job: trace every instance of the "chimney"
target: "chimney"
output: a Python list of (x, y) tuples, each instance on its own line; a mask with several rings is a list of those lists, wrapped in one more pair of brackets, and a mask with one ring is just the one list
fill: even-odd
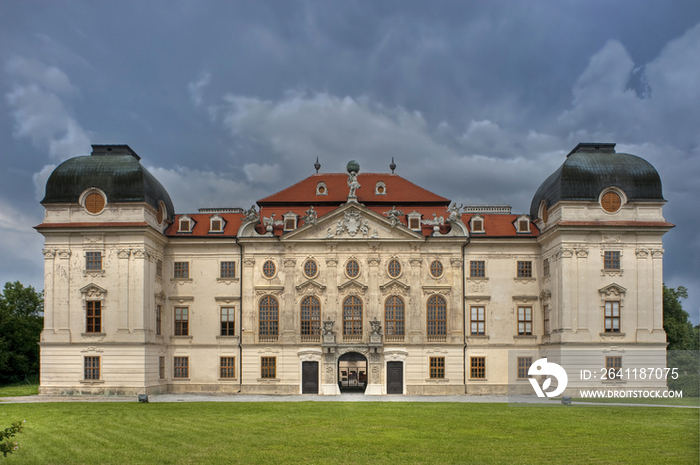
[(97, 156), (130, 155), (134, 157), (138, 160), (141, 158), (127, 145), (92, 145), (92, 151), (91, 156)]
[(614, 143), (603, 143), (588, 142), (584, 143), (580, 143), (566, 156), (568, 157), (573, 154), (582, 152), (591, 153), (615, 153), (614, 147), (617, 145)]

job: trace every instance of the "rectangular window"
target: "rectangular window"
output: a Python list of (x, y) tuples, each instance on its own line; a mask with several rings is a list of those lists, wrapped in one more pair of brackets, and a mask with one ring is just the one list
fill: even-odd
[(294, 230), (296, 226), (296, 220), (294, 219), (286, 219), (285, 221), (285, 225), (284, 229), (287, 230)]
[(532, 277), (532, 261), (517, 261), (517, 277), (522, 278), (528, 278)]
[(430, 357), (430, 379), (445, 379), (445, 357)]
[(190, 230), (190, 221), (188, 220), (180, 220), (179, 227), (179, 232), (189, 232)]
[(220, 378), (236, 378), (235, 371), (235, 357), (220, 357)]
[(220, 267), (220, 277), (223, 278), (234, 278), (235, 276), (235, 262), (229, 261), (225, 262), (221, 262)]
[(190, 319), (188, 318), (189, 308), (187, 307), (175, 307), (175, 330), (174, 332), (175, 336), (185, 336), (189, 335), (188, 320)]
[(471, 335), (485, 335), (485, 307), (481, 306), (472, 306), (470, 310), (471, 310)]
[(485, 379), (485, 357), (470, 357), (470, 378), (475, 379)]
[(543, 276), (550, 276), (550, 268), (549, 259), (544, 259), (543, 262)]
[(101, 301), (86, 301), (86, 333), (101, 333)]
[(622, 356), (613, 356), (611, 357), (606, 357), (606, 368), (607, 372), (606, 375), (607, 379), (611, 380), (618, 379), (622, 378)]
[(102, 270), (102, 257), (101, 252), (86, 252), (86, 270)]
[(518, 335), (532, 335), (532, 307), (526, 307), (518, 307)]
[(235, 321), (234, 319), (235, 307), (222, 307), (220, 311), (221, 319), (221, 327), (220, 336), (235, 336)]
[(483, 261), (470, 261), (470, 277), (485, 277), (485, 262)]
[(620, 333), (620, 301), (606, 301), (605, 304), (605, 332)]
[(156, 276), (158, 277), (162, 277), (163, 275), (163, 261), (159, 259), (156, 262)]
[(165, 379), (165, 358), (164, 356), (160, 356), (159, 359), (159, 379)]
[(156, 308), (156, 335), (161, 335), (162, 319), (162, 309), (161, 305), (157, 305)]
[(174, 265), (174, 278), (189, 278), (189, 262), (175, 262)]
[(528, 371), (532, 363), (532, 357), (517, 357), (517, 378), (520, 379), (529, 378)]
[(543, 318), (544, 334), (550, 334), (550, 314), (549, 305), (544, 305), (543, 308)]
[(211, 231), (214, 232), (220, 232), (222, 229), (222, 225), (221, 220), (212, 220), (211, 223)]
[(606, 269), (615, 270), (620, 269), (620, 251), (604, 251), (604, 268)]
[(409, 229), (416, 230), (421, 229), (420, 226), (420, 219), (418, 218), (410, 218), (409, 221)]
[(100, 356), (85, 356), (84, 359), (84, 380), (100, 380)]
[(261, 357), (261, 378), (265, 378), (272, 379), (276, 378), (276, 357)]
[(483, 232), (483, 221), (481, 220), (472, 220), (472, 231), (475, 232)]
[(189, 357), (174, 357), (174, 365), (173, 378), (189, 378)]

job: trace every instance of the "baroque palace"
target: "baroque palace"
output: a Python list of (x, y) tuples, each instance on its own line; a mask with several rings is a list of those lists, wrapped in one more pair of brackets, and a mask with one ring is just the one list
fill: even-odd
[[(316, 173), (244, 210), (240, 208), (201, 208), (197, 213), (177, 214), (165, 188), (141, 165), (139, 156), (126, 145), (93, 145), (92, 155), (72, 158), (55, 168), (46, 185), (44, 221), (35, 228), (45, 237), (45, 327), (41, 336), (41, 394), (124, 394), (176, 392), (205, 392), (334, 395), (353, 390), (371, 394), (506, 394), (512, 386), (529, 386), (528, 369), (535, 359), (572, 349), (592, 367), (617, 368), (635, 366), (634, 354), (667, 346), (662, 323), (662, 235), (674, 226), (664, 220), (662, 187), (658, 172), (641, 157), (614, 151), (615, 144), (583, 143), (575, 147), (535, 193), (528, 213), (512, 214), (508, 206), (459, 206), (395, 174), (393, 160), (390, 173), (366, 173), (352, 160), (344, 173)], [(569, 387), (585, 382), (570, 373)], [(616, 383), (614, 378), (596, 383)]]

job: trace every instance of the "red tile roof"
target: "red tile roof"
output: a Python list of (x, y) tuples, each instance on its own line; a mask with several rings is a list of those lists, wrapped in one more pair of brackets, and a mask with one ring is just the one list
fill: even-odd
[[(524, 233), (517, 233), (515, 222), (520, 215), (508, 214), (479, 214), (483, 219), (483, 225), (484, 233), (470, 233), (471, 238), (488, 237), (535, 237), (540, 235), (539, 229), (530, 221), (530, 234)], [(470, 218), (476, 214), (470, 213), (468, 214), (462, 214), (462, 220), (471, 231)]]
[[(448, 205), (450, 200), (435, 194), (395, 174), (371, 173), (361, 173), (356, 177), (361, 186), (356, 192), (359, 202), (368, 205), (376, 204), (397, 205), (413, 204), (418, 205), (429, 205), (433, 204)], [(284, 205), (305, 205), (338, 204), (346, 202), (349, 191), (347, 183), (348, 175), (343, 173), (330, 173), (326, 174), (315, 174), (283, 190), (262, 199), (257, 202), (259, 206)], [(327, 195), (316, 195), (318, 182), (324, 182), (327, 190)], [(375, 187), (380, 181), (385, 183), (386, 194), (375, 194)]]
[(246, 216), (240, 213), (218, 213), (217, 215), (224, 219), (224, 223), (223, 233), (210, 232), (210, 218), (216, 213), (198, 213), (196, 214), (187, 214), (188, 217), (195, 222), (191, 233), (182, 233), (178, 232), (179, 224), (179, 220), (183, 215), (176, 215), (173, 223), (165, 231), (165, 236), (180, 237), (189, 237), (193, 236), (204, 237), (235, 237), (242, 223), (242, 219)]

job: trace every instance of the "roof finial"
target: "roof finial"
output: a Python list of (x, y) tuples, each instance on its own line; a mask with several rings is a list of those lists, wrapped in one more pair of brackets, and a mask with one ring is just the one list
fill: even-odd
[(317, 159), (314, 165), (316, 172), (317, 175), (321, 166), (319, 162), (318, 156), (317, 155)]
[(394, 174), (394, 171), (396, 167), (396, 164), (394, 162), (394, 157), (392, 157), (392, 161), (390, 165), (389, 166), (391, 170), (391, 173)]

